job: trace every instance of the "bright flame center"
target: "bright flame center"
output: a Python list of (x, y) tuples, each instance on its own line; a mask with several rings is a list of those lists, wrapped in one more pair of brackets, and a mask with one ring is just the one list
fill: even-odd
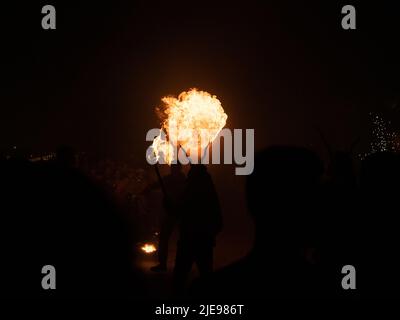
[(147, 243), (145, 244), (141, 247), (142, 251), (144, 251), (146, 253), (152, 253), (156, 251), (156, 247), (153, 244)]
[(204, 91), (200, 91), (196, 89), (182, 92), (177, 98), (171, 96), (162, 98), (163, 106), (157, 109), (158, 114), (162, 122), (161, 130), (166, 134), (166, 139), (162, 137), (161, 132), (159, 136), (154, 139), (152, 147), (158, 161), (162, 157), (165, 162), (169, 164), (176, 158), (176, 148), (181, 146), (189, 154), (192, 152), (202, 152), (211, 143), (212, 143), (226, 123), (227, 116), (223, 109), (220, 101), (216, 96)]

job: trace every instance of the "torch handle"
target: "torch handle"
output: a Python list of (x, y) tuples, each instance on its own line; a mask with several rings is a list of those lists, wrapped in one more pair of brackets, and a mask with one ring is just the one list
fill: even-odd
[(206, 155), (207, 155), (207, 151), (211, 143), (207, 143), (209, 144), (205, 147), (203, 154), (201, 158), (201, 163), (203, 163), (203, 161)]
[(159, 171), (158, 164), (156, 163), (154, 167), (155, 167), (156, 174), (158, 178), (163, 194), (165, 198), (167, 198), (167, 194), (165, 186), (162, 178)]
[(186, 150), (182, 147), (183, 146), (179, 144), (179, 148), (182, 149), (185, 154), (186, 158), (188, 159), (190, 164), (191, 164), (190, 158), (187, 153)]

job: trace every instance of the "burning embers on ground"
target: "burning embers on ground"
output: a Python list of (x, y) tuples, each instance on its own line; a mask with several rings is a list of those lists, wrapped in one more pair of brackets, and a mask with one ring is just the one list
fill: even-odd
[(141, 245), (141, 250), (146, 253), (149, 254), (153, 253), (157, 250), (155, 245), (151, 243), (145, 243), (142, 247)]

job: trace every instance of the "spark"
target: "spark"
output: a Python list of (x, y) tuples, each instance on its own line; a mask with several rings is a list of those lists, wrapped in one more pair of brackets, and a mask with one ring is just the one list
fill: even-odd
[(362, 160), (372, 154), (379, 152), (395, 152), (400, 150), (400, 135), (396, 132), (390, 130), (391, 122), (389, 121), (385, 121), (383, 117), (377, 114), (371, 113), (373, 129), (372, 130), (372, 140), (370, 144), (370, 151), (359, 155)]

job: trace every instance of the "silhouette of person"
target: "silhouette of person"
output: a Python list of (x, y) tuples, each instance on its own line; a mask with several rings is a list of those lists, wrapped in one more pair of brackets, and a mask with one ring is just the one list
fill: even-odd
[(218, 197), (211, 177), (207, 170), (206, 166), (200, 164), (192, 165), (189, 171), (183, 196), (180, 213), (179, 230), (179, 235), (173, 279), (174, 289), (177, 294), (181, 293), (185, 286), (186, 280), (193, 264), (197, 265), (201, 277), (205, 276), (211, 273), (213, 268), (213, 249), (215, 245), (216, 235), (222, 230), (222, 217)]
[(399, 255), (398, 216), (396, 210), (398, 206), (398, 194), (400, 186), (400, 155), (390, 152), (378, 152), (370, 155), (362, 162), (361, 174), (360, 179), (362, 203), (362, 211), (357, 223), (363, 227), (359, 229), (362, 246), (362, 261), (361, 268), (357, 268), (357, 276), (359, 280), (360, 286), (366, 285), (357, 289), (362, 289), (365, 293), (367, 297), (377, 298), (388, 297), (399, 297), (398, 289), (400, 284), (400, 277), (399, 272), (400, 262)]
[[(12, 263), (1, 267), (0, 272), (11, 275), (1, 283), (0, 296), (38, 298), (111, 298), (142, 297), (146, 295), (141, 279), (141, 275), (132, 265), (134, 254), (131, 247), (133, 235), (126, 227), (113, 204), (100, 188), (92, 183), (90, 179), (77, 170), (59, 165), (59, 157), (56, 162), (31, 163), (27, 161), (23, 163), (9, 162), (0, 167), (0, 172), (3, 178), (0, 182), (0, 188), (5, 191), (3, 203), (6, 209), (1, 218), (1, 225), (5, 227), (0, 236), (0, 248), (4, 258)], [(47, 264), (54, 266), (56, 270), (56, 290), (42, 290), (41, 279), (45, 276), (41, 273), (42, 267)]]
[(163, 182), (167, 193), (164, 197), (164, 203), (165, 213), (161, 220), (159, 235), (158, 258), (159, 265), (151, 267), (151, 270), (155, 272), (162, 272), (167, 270), (169, 240), (177, 222), (178, 212), (178, 204), (182, 195), (185, 184), (186, 177), (182, 171), (182, 166), (179, 162), (176, 164), (172, 164), (170, 174), (163, 179)]
[(56, 162), (59, 166), (67, 168), (74, 168), (76, 164), (76, 158), (75, 153), (72, 147), (65, 145), (61, 145), (57, 148), (56, 153)]
[(319, 292), (318, 285), (323, 274), (319, 254), (317, 241), (320, 224), (318, 218), (318, 189), (323, 169), (322, 162), (314, 153), (304, 148), (279, 146), (269, 148), (261, 152), (256, 156), (254, 170), (252, 174), (247, 177), (246, 192), (248, 208), (255, 222), (255, 243), (253, 248), (247, 256), (236, 262), (212, 274), (205, 279), (198, 279), (190, 290), (194, 297), (202, 297), (213, 298), (223, 297), (227, 299), (253, 299), (269, 297), (278, 298), (285, 298), (318, 296)]

